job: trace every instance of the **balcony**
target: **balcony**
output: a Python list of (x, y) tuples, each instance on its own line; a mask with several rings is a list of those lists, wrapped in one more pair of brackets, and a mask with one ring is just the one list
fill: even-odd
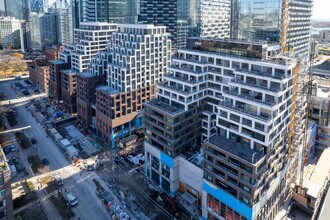
[(197, 71), (186, 67), (185, 68), (182, 64), (181, 67), (178, 65), (171, 65), (169, 68), (169, 70), (178, 71), (187, 71), (185, 72), (200, 74), (205, 72), (201, 70), (199, 71)]
[(259, 114), (248, 111), (243, 108), (237, 107), (238, 106), (234, 107), (232, 102), (225, 102), (223, 103), (219, 103), (220, 106), (226, 108), (226, 109), (234, 111), (238, 113), (242, 113), (246, 115), (262, 121), (265, 122), (269, 122), (271, 120), (271, 116), (263, 113), (264, 114)]
[(180, 81), (191, 84), (195, 85), (196, 84), (204, 82), (204, 80), (190, 80), (186, 77), (182, 77), (176, 76), (173, 74), (167, 74), (169, 75), (165, 75), (163, 78), (166, 80), (173, 81), (174, 79), (174, 83), (176, 81)]
[(250, 95), (246, 94), (240, 94), (236, 91), (238, 90), (232, 90), (227, 92), (223, 94), (226, 95), (230, 95), (235, 97), (241, 99), (249, 100), (257, 103), (260, 104), (264, 105), (271, 108), (277, 104), (276, 102), (272, 100), (268, 100), (262, 101), (261, 99), (257, 99), (256, 96), (254, 97)]
[(282, 90), (278, 87), (272, 87), (272, 86), (268, 88), (267, 85), (257, 85), (259, 84), (252, 82), (254, 81), (248, 81), (244, 82), (243, 80), (237, 79), (231, 79), (230, 82), (234, 84), (238, 84), (245, 87), (251, 87), (259, 90), (260, 89), (265, 91), (268, 92), (270, 91), (276, 93), (276, 94)]
[(284, 76), (286, 75), (282, 75), (277, 73), (276, 72), (273, 76), (272, 73), (265, 72), (261, 72), (253, 70), (247, 70), (238, 68), (234, 71), (240, 72), (238, 73), (243, 73), (256, 76), (268, 77), (280, 80), (282, 80), (288, 77)]

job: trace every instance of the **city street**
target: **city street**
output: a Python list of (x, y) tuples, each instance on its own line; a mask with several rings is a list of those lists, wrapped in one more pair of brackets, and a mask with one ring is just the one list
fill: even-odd
[[(93, 178), (96, 178), (96, 174), (88, 174), (84, 173), (81, 175), (74, 175), (64, 181), (64, 186), (67, 187), (67, 191), (73, 193), (76, 197), (79, 203), (73, 210), (75, 214), (75, 219), (109, 219), (110, 215), (106, 210), (100, 199), (95, 195), (95, 186), (92, 181)], [(16, 107), (17, 112), (16, 117), (18, 124), (13, 128), (20, 128), (30, 126), (24, 130), (25, 134), (31, 139), (32, 138), (36, 139), (37, 152), (40, 158), (47, 158), (49, 161), (49, 170), (54, 171), (71, 165), (66, 159), (62, 152), (60, 151), (58, 146), (49, 138), (48, 138), (43, 126), (39, 125), (28, 110), (22, 105)], [(15, 92), (10, 87), (9, 81), (5, 82), (0, 82), (1, 91), (6, 94), (8, 99), (15, 99)], [(27, 166), (27, 155), (24, 154), (25, 151), (28, 151), (32, 149), (22, 150), (19, 151), (22, 162), (24, 159), (23, 165)], [(52, 219), (57, 219), (57, 217), (53, 217)]]

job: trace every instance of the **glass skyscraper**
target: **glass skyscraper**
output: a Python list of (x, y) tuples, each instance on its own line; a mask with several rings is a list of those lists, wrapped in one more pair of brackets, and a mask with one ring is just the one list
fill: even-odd
[(232, 36), (236, 38), (243, 38), (263, 40), (274, 41), (279, 41), (280, 34), (281, 20), (281, 8), (282, 0), (237, 0), (233, 2), (232, 15), (233, 21), (237, 25), (233, 25), (232, 30)]
[(286, 31), (282, 29), (283, 25), (283, 22), (287, 22), (287, 26), (288, 26), (286, 38), (287, 48), (296, 53), (303, 53), (308, 51), (309, 46), (311, 13), (312, 11), (313, 0), (293, 0), (289, 2), (289, 7), (287, 7), (288, 13), (288, 17), (287, 21), (282, 21), (284, 4), (282, 0), (232, 0), (231, 17), (231, 37), (248, 39), (263, 40), (274, 42), (280, 42), (281, 38), (281, 31)]
[(174, 47), (179, 48), (186, 46), (186, 38), (192, 36), (202, 36), (222, 38), (228, 38), (230, 35), (230, 8), (231, 0), (155, 0), (140, 0), (140, 14), (139, 21), (143, 23), (151, 23), (159, 25), (165, 25), (170, 33), (173, 44)]

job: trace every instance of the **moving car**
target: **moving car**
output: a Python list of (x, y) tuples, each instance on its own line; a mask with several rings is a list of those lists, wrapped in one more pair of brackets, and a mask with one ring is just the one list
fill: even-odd
[(76, 198), (72, 193), (68, 193), (67, 196), (67, 202), (71, 205), (69, 206), (73, 206), (72, 207), (78, 204), (78, 200)]

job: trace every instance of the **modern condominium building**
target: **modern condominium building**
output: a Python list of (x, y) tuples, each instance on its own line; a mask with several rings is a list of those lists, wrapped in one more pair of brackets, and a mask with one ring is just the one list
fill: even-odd
[(313, 0), (291, 0), (293, 1), (283, 0), (233, 0), (232, 2), (231, 37), (238, 38), (264, 40), (275, 42), (280, 42), (282, 36), (286, 42), (287, 49), (296, 53), (303, 53), (308, 52), (309, 48), (310, 34), (311, 20)]
[(151, 100), (155, 97), (155, 85), (162, 81), (162, 77), (166, 72), (171, 60), (170, 56), (171, 42), (165, 26), (143, 25), (134, 25), (124, 24), (118, 26), (118, 30), (113, 33), (107, 50), (108, 54), (107, 72), (108, 74), (108, 86), (98, 87), (96, 90), (96, 126), (97, 136), (113, 147), (116, 138), (122, 137), (135, 129), (141, 128), (143, 121), (140, 113), (145, 102)]
[(59, 53), (60, 58), (68, 63), (66, 56), (71, 56), (71, 66), (72, 70), (79, 72), (87, 71), (88, 67), (88, 64), (91, 60), (97, 53), (106, 49), (107, 43), (111, 38), (112, 33), (118, 28), (116, 24), (101, 22), (80, 22), (80, 28), (74, 29), (74, 43), (71, 45), (66, 45), (63, 53)]
[[(202, 203), (202, 219), (273, 219), (286, 198), (289, 186), (295, 172), (287, 171), (292, 167), (290, 157), (297, 154), (291, 142), (293, 125), (303, 128), (304, 122), (295, 120), (301, 112), (295, 109), (302, 109), (302, 103), (295, 101), (297, 96), (297, 83), (303, 64), (294, 58), (274, 56), (280, 49), (279, 45), (256, 41), (246, 41), (199, 38), (190, 38), (186, 49), (179, 49), (173, 60), (168, 74), (163, 78), (167, 81), (158, 84), (157, 99), (145, 104), (146, 147), (145, 151), (146, 160), (145, 171), (148, 177), (156, 182), (166, 191), (171, 194), (177, 191), (182, 191), (181, 166), (177, 165), (182, 158), (190, 158), (195, 152), (199, 152), (202, 144), (204, 156), (202, 167), (203, 171), (202, 192), (195, 188), (203, 196), (195, 198)], [(198, 168), (196, 172), (192, 172), (190, 177), (195, 184), (198, 179)]]
[(187, 0), (189, 1), (181, 0), (140, 0), (140, 11), (139, 22), (166, 26), (169, 33), (171, 33), (171, 38), (174, 47), (178, 48), (186, 46), (186, 36), (197, 36), (227, 38), (230, 36), (230, 16), (231, 12), (230, 10), (231, 0), (207, 0), (203, 1)]
[[(117, 25), (103, 22), (80, 22), (80, 29), (75, 29), (74, 34), (74, 43), (66, 45), (65, 46), (62, 52), (59, 52), (59, 60), (51, 61), (50, 72), (50, 94), (61, 94), (53, 96), (57, 101), (63, 100), (62, 90), (72, 98), (66, 98), (66, 107), (73, 114), (76, 110), (76, 87), (77, 85), (76, 81), (79, 81), (79, 75), (80, 73), (88, 70), (88, 64), (95, 55), (99, 52), (106, 50), (107, 46), (107, 42), (111, 39), (112, 32), (117, 31)], [(65, 86), (64, 91), (62, 86)], [(63, 78), (66, 81), (62, 81)]]

